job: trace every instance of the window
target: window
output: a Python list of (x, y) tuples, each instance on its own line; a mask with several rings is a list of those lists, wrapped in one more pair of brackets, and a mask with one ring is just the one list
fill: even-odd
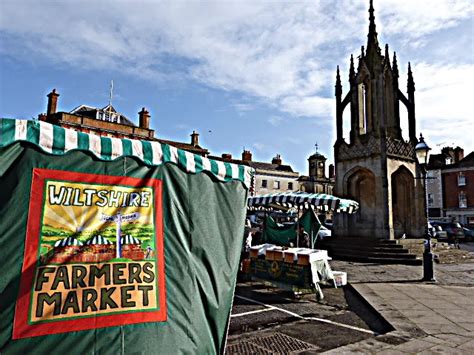
[(280, 189), (280, 181), (274, 181), (274, 184), (273, 185), (274, 189)]
[(288, 182), (288, 190), (293, 190), (293, 182)]
[(360, 83), (358, 87), (358, 92), (359, 120), (359, 134), (366, 134), (367, 132), (367, 91), (366, 87), (364, 83)]
[(261, 187), (263, 188), (267, 188), (267, 180), (262, 180)]
[(467, 197), (465, 193), (466, 192), (460, 192), (459, 195), (459, 208), (467, 208)]
[(434, 197), (432, 193), (429, 193), (428, 196), (428, 205), (431, 206), (434, 204)]
[(458, 186), (465, 186), (466, 184), (466, 177), (461, 171), (458, 176)]

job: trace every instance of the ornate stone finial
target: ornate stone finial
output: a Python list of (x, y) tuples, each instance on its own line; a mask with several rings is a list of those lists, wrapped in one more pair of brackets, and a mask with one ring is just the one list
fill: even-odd
[(354, 61), (353, 56), (351, 53), (350, 63), (349, 80), (351, 82), (355, 80), (355, 74)]
[(388, 44), (385, 44), (385, 50), (384, 65), (388, 66), (390, 69), (390, 55), (388, 53)]
[(339, 97), (342, 95), (342, 86), (340, 78), (340, 75), (339, 66), (337, 66), (336, 77), (335, 94), (338, 98)]
[(393, 61), (393, 66), (392, 70), (394, 77), (398, 78), (399, 76), (398, 65), (397, 61), (396, 52), (394, 52)]
[(364, 46), (361, 46), (361, 57), (363, 58), (365, 55), (365, 51)]
[(375, 52), (380, 52), (377, 36), (374, 13), (373, 2), (374, 1), (370, 0), (369, 13), (369, 29), (368, 38), (367, 49), (367, 53), (370, 53), (375, 50)]
[(409, 61), (408, 66), (408, 72), (407, 89), (409, 93), (411, 93), (415, 92), (415, 85), (411, 69), (411, 65)]

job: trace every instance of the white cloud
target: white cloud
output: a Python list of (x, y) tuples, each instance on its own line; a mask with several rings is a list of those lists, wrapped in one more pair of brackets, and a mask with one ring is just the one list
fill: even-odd
[(273, 115), (269, 117), (267, 121), (272, 125), (275, 126), (279, 126), (283, 120), (283, 118), (279, 116), (278, 116)]
[[(116, 1), (112, 2), (80, 1), (48, 2), (8, 0), (2, 2), (0, 17), (1, 51), (3, 55), (46, 60), (80, 69), (116, 70), (151, 81), (160, 81), (172, 79), (191, 80), (219, 89), (240, 92), (249, 97), (257, 97), (262, 102), (295, 116), (304, 116), (330, 118), (334, 116), (333, 94), (334, 71), (336, 64), (347, 64), (347, 58), (342, 58), (365, 42), (364, 34), (368, 26), (367, 1), (347, 0), (338, 7), (331, 0), (304, 2), (245, 2), (193, 2)], [(399, 38), (402, 43), (422, 46), (426, 35), (451, 27), (472, 16), (472, 3), (468, 0), (385, 0), (375, 2), (377, 29), (379, 33)], [(451, 96), (449, 87), (443, 85), (419, 95), (421, 105), (429, 100), (434, 105), (440, 99)], [(469, 110), (467, 101), (457, 101), (453, 108), (430, 112), (441, 118), (455, 115), (464, 117)], [(442, 67), (436, 62), (419, 67), (417, 82), (444, 83), (423, 75), (432, 67)], [(246, 106), (237, 106), (238, 110), (246, 110)]]
[(420, 63), (414, 66), (413, 70), (416, 88), (415, 98), (418, 126), (425, 136), (435, 144), (457, 142), (464, 141), (464, 149), (468, 151), (474, 150), (473, 128), (474, 124), (474, 110), (472, 110), (472, 82), (474, 82), (474, 64), (467, 65), (437, 64)]

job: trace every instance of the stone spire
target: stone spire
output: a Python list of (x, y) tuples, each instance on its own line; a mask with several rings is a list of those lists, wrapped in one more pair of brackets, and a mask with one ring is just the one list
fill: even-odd
[(389, 51), (389, 47), (387, 43), (385, 46), (385, 53), (384, 60), (384, 64), (390, 68), (390, 62)]
[(339, 98), (342, 94), (342, 86), (340, 78), (340, 75), (339, 66), (337, 66), (336, 78), (335, 93), (336, 97), (339, 96)]
[(380, 54), (380, 50), (377, 35), (375, 21), (374, 11), (373, 4), (373, 0), (370, 0), (369, 15), (370, 13), (369, 20), (369, 29), (367, 47), (367, 56), (370, 56), (369, 57), (374, 53)]
[(351, 53), (350, 63), (349, 80), (349, 81), (351, 84), (355, 82), (355, 78), (356, 76), (355, 72), (354, 63), (353, 55)]
[(395, 78), (398, 78), (399, 76), (398, 65), (397, 61), (396, 52), (394, 52), (393, 60), (393, 64), (392, 71)]
[(415, 85), (411, 69), (411, 65), (409, 61), (408, 66), (408, 73), (407, 88), (408, 94), (416, 92), (415, 91)]

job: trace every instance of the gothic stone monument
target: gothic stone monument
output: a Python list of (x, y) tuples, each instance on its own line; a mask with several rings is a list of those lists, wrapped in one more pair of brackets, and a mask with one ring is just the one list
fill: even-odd
[[(354, 215), (338, 214), (335, 218), (335, 234), (339, 237), (347, 237), (392, 239), (400, 237), (404, 234), (408, 237), (423, 238), (425, 220), (425, 204), (422, 180), (416, 179), (419, 175), (414, 148), (417, 143), (415, 128), (415, 88), (410, 63), (408, 65), (408, 98), (400, 91), (398, 81), (399, 77), (396, 52), (391, 63), (387, 44), (383, 56), (378, 42), (372, 1), (370, 1), (369, 16), (370, 21), (367, 47), (366, 51), (362, 48), (356, 72), (353, 58), (351, 54), (349, 76), (350, 90), (343, 99), (342, 88), (338, 66), (335, 85), (336, 107), (337, 139), (334, 146), (336, 170), (335, 194), (354, 199), (360, 203), (360, 211)], [(400, 125), (400, 102), (405, 106), (408, 113), (409, 140), (404, 142)], [(343, 137), (343, 111), (350, 107), (351, 126), (348, 144)]]

